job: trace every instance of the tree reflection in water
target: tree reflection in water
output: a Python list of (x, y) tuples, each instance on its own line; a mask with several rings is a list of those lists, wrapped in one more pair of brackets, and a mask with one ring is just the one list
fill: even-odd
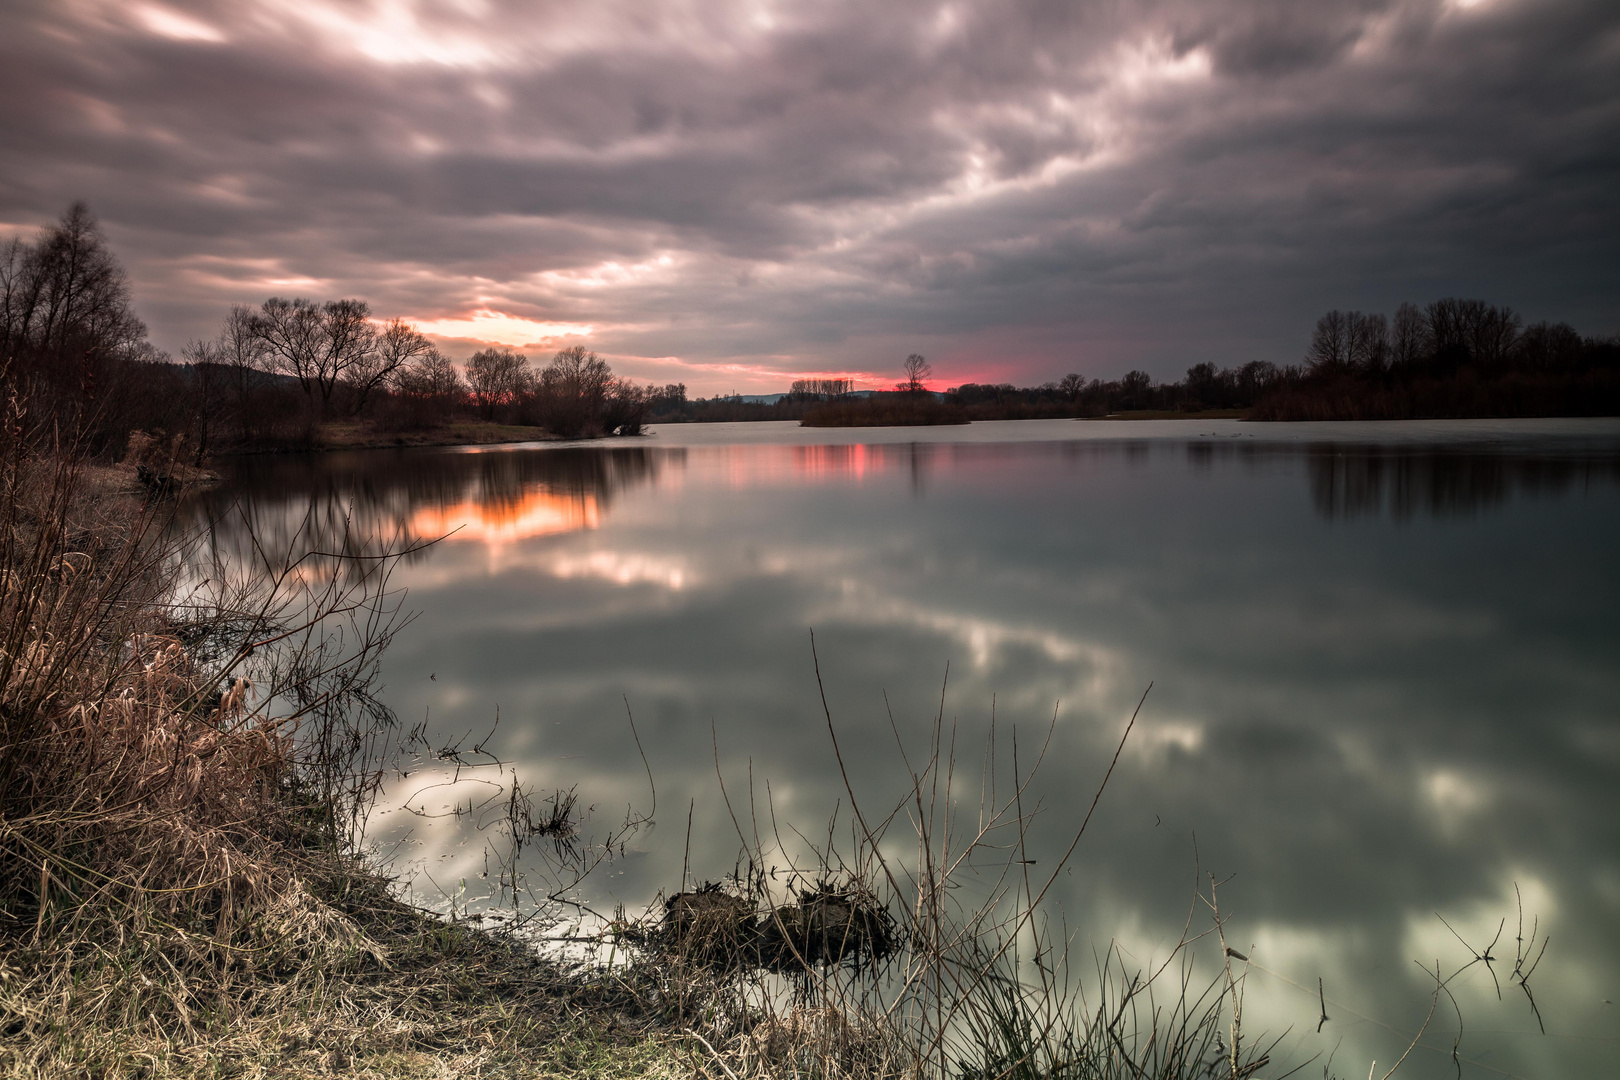
[(181, 507), (178, 524), (203, 539), (210, 557), (236, 563), (248, 558), (283, 563), (313, 552), (372, 557), (387, 551), (406, 551), (407, 562), (426, 558), (424, 544), (451, 534), (493, 543), (596, 527), (616, 496), (627, 489), (655, 482), (663, 469), (685, 465), (684, 449), (559, 447), (533, 450), (372, 452), (245, 459), (235, 464), (230, 485), (196, 494)]
[(1620, 458), (1577, 454), (1530, 455), (1415, 448), (1341, 447), (1329, 444), (1309, 447), (1306, 461), (1314, 507), (1328, 520), (1388, 515), (1399, 521), (1422, 515), (1440, 518), (1466, 516), (1498, 506), (1515, 497), (1549, 497), (1577, 488), (1620, 483)]

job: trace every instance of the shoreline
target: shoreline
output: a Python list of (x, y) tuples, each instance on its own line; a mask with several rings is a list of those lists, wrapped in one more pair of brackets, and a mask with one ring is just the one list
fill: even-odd
[(566, 441), (543, 428), (487, 422), (459, 422), (436, 428), (394, 432), (379, 431), (362, 424), (332, 425), (325, 429), (309, 444), (261, 445), (214, 452), (207, 456), (210, 461), (234, 458), (276, 454), (321, 453), (353, 450), (396, 449), (497, 445), (531, 442), (549, 442)]
[(1330, 432), (1360, 443), (1374, 432), (1406, 442), (1418, 434), (1412, 428), (1447, 429), (1478, 426), (1480, 436), (1501, 438), (1534, 435), (1533, 431), (1514, 430), (1550, 422), (1580, 427), (1598, 425), (1599, 431), (1557, 432), (1570, 435), (1612, 434), (1606, 429), (1620, 417), (1520, 417), (1438, 418), (1426, 420), (1335, 420), (1301, 421), (1250, 420), (1239, 410), (1213, 410), (1200, 413), (1145, 411), (1099, 417), (1066, 417), (1017, 420), (981, 420), (957, 424), (805, 427), (797, 421), (691, 421), (669, 420), (648, 422), (640, 436), (605, 436), (595, 439), (564, 439), (537, 427), (470, 422), (421, 431), (393, 433), (371, 431), (358, 424), (308, 445), (275, 445), (211, 452), (202, 468), (187, 467), (185, 481), (208, 483), (222, 478), (216, 469), (228, 469), (231, 460), (281, 455), (342, 453), (348, 451), (464, 448), (566, 443), (584, 445), (607, 440), (658, 436), (660, 428), (670, 434), (687, 431), (697, 438), (676, 437), (672, 445), (703, 445), (712, 441), (696, 434), (703, 431), (786, 427), (822, 438), (788, 439), (788, 443), (862, 441), (861, 433), (889, 433), (892, 437), (875, 439), (879, 443), (980, 441), (957, 433), (1009, 426), (1088, 424), (1091, 431), (1134, 430), (1134, 424), (1146, 423), (1146, 431), (1162, 437), (1165, 424), (1214, 423), (1242, 425), (1246, 435), (1268, 441), (1295, 442), (1305, 429), (1318, 438)]

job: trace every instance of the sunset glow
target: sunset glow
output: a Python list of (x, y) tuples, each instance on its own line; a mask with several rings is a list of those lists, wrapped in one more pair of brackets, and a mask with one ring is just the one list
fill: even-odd
[(548, 346), (563, 337), (583, 337), (593, 333), (594, 328), (590, 325), (532, 320), (485, 308), (461, 318), (445, 318), (428, 320), (412, 319), (406, 320), (423, 333), (442, 338), (465, 339), (517, 348)]
[(493, 545), (503, 545), (526, 539), (596, 528), (601, 520), (597, 497), (592, 493), (559, 494), (538, 489), (515, 500), (467, 501), (443, 507), (426, 507), (412, 517), (410, 528), (416, 536), (424, 538), (446, 537), (455, 542), (477, 542)]
[(457, 362), (490, 345), (523, 350), (534, 363), (583, 342), (631, 381), (686, 385), (690, 397), (782, 393), (805, 371), (855, 378), (859, 389), (890, 389), (910, 352), (930, 358), (933, 389), (990, 381), (1035, 387), (1070, 373), (1111, 381), (1134, 369), (1168, 381), (1195, 364), (1299, 363), (1317, 315), (1331, 309), (1383, 311), (1445, 295), (1476, 297), (1600, 337), (1620, 332), (1615, 304), (1620, 228), (1612, 147), (1620, 140), (1613, 57), (1620, 10), (1587, 0), (1555, 5), (1479, 0), (1390, 0), (1373, 5), (1281, 5), (1235, 0), (1161, 5), (1043, 5), (1025, 0), (899, 0), (876, 11), (836, 4), (632, 2), (548, 6), (469, 0), (18, 0), (0, 13), (0, 31), (26, 90), (8, 99), (0, 219), (31, 231), (82, 198), (108, 227), (155, 347), (172, 355), (215, 334), (229, 308), (278, 296), (363, 299), (383, 319), (402, 313)]

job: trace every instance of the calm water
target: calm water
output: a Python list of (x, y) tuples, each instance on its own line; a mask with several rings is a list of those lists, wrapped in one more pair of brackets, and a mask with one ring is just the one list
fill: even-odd
[[(528, 786), (576, 788), (600, 829), (652, 803), (625, 713), (628, 698), (656, 785), (658, 824), (587, 881), (580, 894), (599, 906), (642, 903), (660, 888), (730, 872), (740, 846), (717, 781), (716, 761), (746, 830), (750, 779), (760, 819), (820, 835), (843, 794), (811, 665), (811, 629), (854, 786), (871, 807), (903, 797), (907, 784), (888, 710), (912, 754), (925, 743), (942, 695), (972, 806), (992, 710), (1004, 741), (1015, 726), (1025, 762), (1058, 711), (1050, 747), (1031, 794), (1042, 805), (1030, 854), (1049, 866), (1086, 810), (1136, 700), (1154, 685), (1091, 827), (1056, 890), (1068, 926), (1086, 950), (1116, 938), (1144, 963), (1174, 943), (1186, 918), (1197, 868), (1235, 877), (1220, 892), (1233, 944), (1252, 956), (1248, 1022), (1282, 1032), (1295, 1061), (1321, 1050), (1344, 1077), (1393, 1064), (1428, 1008), (1422, 963), (1456, 966), (1468, 955), (1435, 914), (1481, 945), (1505, 916), (1501, 1004), (1482, 965), (1458, 981), (1466, 1075), (1606, 1076), (1620, 1039), (1620, 739), (1620, 423), (1609, 421), (1307, 425), (1037, 421), (922, 430), (817, 431), (776, 424), (664, 427), (648, 438), (590, 444), (255, 459), (195, 509), (218, 516), (235, 500), (264, 535), (290, 543), (349, 508), (366, 529), (420, 538), (460, 530), (398, 569), (416, 617), (387, 654), (386, 699), (406, 721), (482, 736), (500, 710), (493, 746)], [(419, 785), (420, 774), (391, 786), (377, 828), (424, 881), (480, 888), (479, 815), (434, 821), (403, 814), (401, 804), (437, 811), (475, 792)], [(1549, 1037), (1510, 984), (1518, 893), (1552, 943), (1534, 980)], [(1447, 1015), (1398, 1075), (1450, 1076), (1455, 1019)], [(222, 546), (241, 543), (240, 516), (218, 526)], [(1316, 1035), (1318, 977), (1333, 1019)]]

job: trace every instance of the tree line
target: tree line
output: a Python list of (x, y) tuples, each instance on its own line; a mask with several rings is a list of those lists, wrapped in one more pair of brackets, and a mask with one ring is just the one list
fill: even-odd
[(566, 438), (638, 433), (651, 412), (685, 400), (685, 386), (642, 386), (614, 376), (607, 362), (581, 346), (563, 348), (540, 368), (512, 349), (492, 348), (473, 354), (462, 371), (423, 334), (401, 319), (377, 321), (365, 300), (270, 297), (259, 306), (233, 305), (213, 339), (188, 341), (178, 362), (153, 346), (132, 308), (128, 280), (88, 207), (79, 202), (34, 238), (15, 238), (0, 249), (0, 382), (36, 422), (78, 442), (91, 454), (118, 457), (134, 430), (157, 436), (157, 443), (200, 461), (214, 451), (311, 444), (326, 422), (362, 420), (382, 432), (421, 429), (472, 418), (535, 426)]
[(1443, 298), (1423, 306), (1403, 303), (1390, 319), (1379, 313), (1329, 311), (1318, 320), (1302, 365), (1289, 370), (1285, 379), (1253, 405), (1251, 418), (1304, 420), (1606, 415), (1620, 414), (1620, 338), (1584, 337), (1568, 324), (1542, 321), (1527, 325), (1511, 308), (1471, 299)]
[(312, 444), (326, 422), (359, 419), (383, 431), (420, 429), (471, 418), (535, 426), (567, 438), (639, 433), (649, 421), (801, 420), (808, 416), (918, 414), (922, 421), (1101, 416), (1115, 413), (1228, 411), (1255, 419), (1387, 419), (1435, 417), (1620, 415), (1620, 339), (1584, 337), (1566, 323), (1525, 323), (1512, 309), (1477, 300), (1446, 298), (1421, 306), (1403, 303), (1392, 315), (1334, 310), (1319, 317), (1301, 362), (1282, 366), (1259, 360), (1228, 369), (1198, 362), (1178, 381), (1160, 382), (1138, 369), (1109, 382), (1073, 374), (1035, 387), (969, 383), (950, 389), (939, 403), (923, 387), (932, 370), (920, 355), (907, 357), (894, 392), (878, 392), (857, 407), (848, 379), (803, 379), (773, 405), (726, 397), (690, 399), (684, 384), (642, 385), (614, 376), (607, 362), (580, 345), (562, 349), (541, 367), (511, 348), (488, 348), (472, 355), (463, 370), (404, 320), (376, 321), (364, 300), (271, 297), (257, 307), (233, 306), (212, 339), (187, 343), (178, 364), (152, 345), (131, 304), (129, 282), (90, 211), (80, 202), (32, 239), (17, 238), (0, 247), (0, 385), (36, 424), (72, 438), (91, 454), (119, 456), (133, 430), (160, 436), (158, 443), (196, 457), (223, 450)]
[[(203, 395), (212, 414), (235, 421), (239, 443), (264, 442), (268, 433), (255, 429), (278, 416), (308, 426), (330, 419), (365, 416), (383, 430), (409, 430), (436, 426), (461, 417), (540, 427), (565, 439), (639, 433), (661, 390), (614, 376), (608, 363), (581, 345), (560, 349), (543, 368), (532, 367), (526, 354), (495, 346), (472, 354), (462, 371), (423, 334), (399, 319), (377, 324), (363, 300), (316, 301), (273, 297), (257, 308), (238, 305), (228, 313), (216, 340), (190, 343), (184, 352), (190, 368), (209, 391)], [(208, 424), (205, 419), (200, 437), (206, 443)], [(295, 384), (299, 394), (286, 393)]]
[(1110, 382), (1071, 374), (1036, 387), (966, 384), (946, 392), (945, 401), (960, 406), (971, 420), (1105, 415), (1138, 412), (1193, 413), (1215, 410), (1236, 412), (1256, 420), (1406, 419), (1410, 418), (1620, 415), (1620, 338), (1584, 337), (1566, 323), (1538, 322), (1527, 326), (1513, 309), (1477, 300), (1442, 298), (1422, 307), (1406, 302), (1393, 315), (1334, 310), (1320, 316), (1300, 363), (1280, 366), (1264, 360), (1224, 369), (1207, 362), (1192, 365), (1181, 380), (1160, 382), (1138, 369)]

